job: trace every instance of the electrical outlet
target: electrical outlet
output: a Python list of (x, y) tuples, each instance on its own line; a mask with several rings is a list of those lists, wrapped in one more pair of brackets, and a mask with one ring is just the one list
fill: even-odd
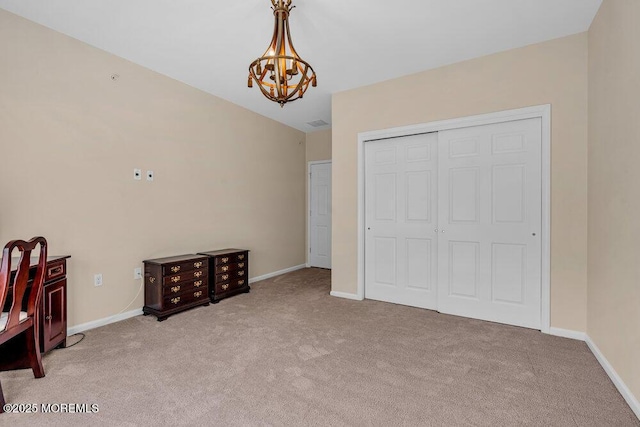
[(142, 178), (142, 171), (143, 170), (135, 168), (137, 169), (134, 169), (134, 173), (133, 176), (134, 180), (141, 180)]
[(150, 170), (148, 170), (147, 173), (147, 181), (153, 181), (154, 179), (154, 172)]
[(134, 268), (134, 279), (142, 279), (142, 268), (138, 267), (136, 268)]
[(103, 278), (101, 273), (99, 273), (94, 275), (94, 286), (98, 287), (103, 285)]

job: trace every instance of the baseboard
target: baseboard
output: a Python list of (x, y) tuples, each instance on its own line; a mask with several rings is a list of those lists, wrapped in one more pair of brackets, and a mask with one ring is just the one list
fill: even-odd
[(335, 291), (331, 291), (330, 294), (332, 296), (347, 299), (360, 301), (363, 299), (357, 296), (359, 295), (348, 293)]
[[(143, 314), (142, 308), (141, 308), (107, 317), (78, 325), (68, 328), (67, 333), (69, 336), (78, 333), (93, 329), (113, 323), (114, 323)], [(297, 266), (292, 267), (250, 279), (248, 283), (253, 283), (287, 273), (305, 268), (305, 263)]]
[(549, 334), (552, 335), (576, 340), (585, 341), (587, 335), (583, 332), (576, 331), (559, 328), (551, 327), (549, 330)]
[(622, 396), (638, 418), (640, 419), (640, 403), (615, 370), (597, 346), (590, 337), (586, 334), (586, 343), (596, 358), (610, 378)]
[(640, 403), (627, 386), (594, 342), (586, 333), (558, 328), (551, 327), (549, 333), (551, 335), (578, 340), (586, 342), (587, 345), (607, 374), (627, 403), (640, 420)]
[(288, 268), (274, 272), (252, 278), (249, 281), (250, 284), (256, 282), (264, 280), (275, 277), (280, 275), (299, 270), (306, 268), (306, 264), (302, 264), (292, 267)]
[(128, 319), (143, 314), (142, 308), (133, 310), (93, 321), (85, 323), (68, 328), (67, 334), (70, 336), (71, 335), (93, 329), (113, 323)]

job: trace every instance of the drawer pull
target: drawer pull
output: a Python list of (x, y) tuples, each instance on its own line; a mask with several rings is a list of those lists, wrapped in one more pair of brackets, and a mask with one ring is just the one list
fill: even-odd
[(243, 268), (245, 265), (245, 263), (239, 263), (238, 266), (239, 268)]
[(244, 260), (245, 256), (246, 255), (238, 255), (238, 259), (240, 260)]
[(225, 274), (221, 276), (221, 278), (223, 281), (228, 279), (229, 277), (229, 275), (227, 274)]
[(221, 258), (221, 262), (223, 263), (227, 263), (229, 260), (229, 258), (227, 257), (223, 257), (225, 258)]
[(151, 276), (150, 278), (149, 276), (149, 282), (153, 284), (155, 282), (156, 278)]
[(55, 267), (49, 268), (48, 272), (48, 276), (52, 276), (54, 275), (61, 274), (63, 271), (63, 266), (61, 265)]
[(53, 316), (49, 315), (45, 317), (46, 320), (50, 320), (53, 318), (51, 317)]
[(243, 271), (239, 271), (238, 274), (239, 277), (244, 276), (245, 272)]
[(194, 292), (194, 294), (193, 294), (195, 298), (197, 298), (201, 296), (202, 296), (203, 292), (201, 291), (196, 291), (198, 292)]
[(180, 278), (180, 276), (175, 276), (171, 278), (171, 282), (176, 283), (179, 281), (180, 281), (181, 276)]
[(201, 268), (203, 264), (203, 262), (195, 262), (194, 265), (195, 268)]
[(224, 291), (228, 289), (229, 287), (229, 285), (228, 284), (224, 284), (223, 286), (222, 284), (222, 290)]
[(173, 266), (172, 268), (171, 266), (171, 271), (175, 273), (177, 273), (179, 270), (180, 272), (181, 266)]
[(229, 267), (227, 266), (223, 266), (222, 269), (223, 272), (227, 272), (229, 269)]
[(173, 304), (177, 304), (179, 303), (181, 298), (179, 297), (175, 297), (177, 298), (172, 298), (171, 301)]
[(245, 281), (246, 280), (239, 280), (238, 283), (238, 285), (244, 285)]
[(196, 288), (200, 287), (203, 283), (203, 281), (201, 280), (199, 281), (194, 282), (194, 287)]
[(176, 287), (172, 287), (171, 290), (174, 294), (175, 293), (179, 292), (181, 287), (179, 286), (174, 286)]
[(194, 277), (198, 278), (202, 276), (203, 274), (203, 272), (201, 271), (196, 271), (198, 272), (194, 272)]

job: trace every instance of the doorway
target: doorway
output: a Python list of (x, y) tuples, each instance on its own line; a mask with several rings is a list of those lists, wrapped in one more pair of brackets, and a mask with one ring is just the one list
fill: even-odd
[(308, 239), (309, 245), (308, 258), (309, 266), (322, 268), (331, 269), (331, 240), (332, 226), (331, 203), (331, 176), (332, 164), (329, 160), (319, 162), (309, 162), (309, 222)]

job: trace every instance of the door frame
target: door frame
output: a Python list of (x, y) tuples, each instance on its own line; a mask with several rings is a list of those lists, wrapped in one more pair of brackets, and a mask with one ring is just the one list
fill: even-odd
[(486, 125), (535, 118), (540, 118), (542, 122), (542, 165), (541, 176), (542, 180), (541, 225), (541, 332), (550, 333), (550, 224), (551, 178), (551, 104), (536, 106), (477, 115), (426, 123), (358, 133), (357, 160), (358, 189), (357, 208), (358, 214), (357, 275), (357, 291), (356, 296), (358, 300), (364, 300), (365, 282), (365, 259), (364, 255), (365, 245), (365, 194), (364, 190), (365, 180), (364, 147), (366, 142), (423, 133), (428, 133), (461, 128)]
[[(306, 247), (306, 267), (309, 268), (311, 267), (310, 263), (311, 243), (311, 226), (310, 222), (311, 214), (311, 168), (313, 165), (324, 164), (332, 164), (332, 160), (320, 160), (316, 161), (307, 161), (307, 193), (306, 224), (306, 238), (307, 242)], [(332, 195), (333, 193), (333, 189), (331, 189)], [(332, 181), (332, 187), (333, 185), (333, 179)]]

